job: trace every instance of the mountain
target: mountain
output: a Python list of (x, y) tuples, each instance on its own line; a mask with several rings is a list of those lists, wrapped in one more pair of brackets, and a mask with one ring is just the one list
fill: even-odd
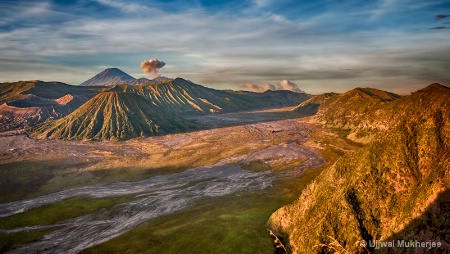
[(142, 78), (136, 79), (128, 74), (117, 68), (107, 68), (93, 77), (86, 81), (80, 84), (80, 86), (98, 86), (121, 85), (119, 84), (137, 85), (142, 84), (150, 82), (154, 82), (167, 81), (172, 79), (163, 76), (155, 78), (151, 80), (146, 78)]
[(23, 81), (8, 83), (4, 83), (0, 84), (0, 131), (10, 130), (14, 129), (25, 128), (41, 123), (62, 117), (72, 112), (88, 100), (98, 92), (94, 90), (70, 85), (57, 82), (45, 82), (37, 81)]
[[(133, 85), (137, 85), (146, 83), (151, 82), (153, 81), (146, 78), (138, 78), (140, 79), (135, 79), (132, 81), (126, 83), (126, 84)], [(116, 83), (114, 84), (118, 84), (120, 83)]]
[(289, 91), (270, 91), (263, 93), (226, 91), (211, 89), (185, 80), (181, 78), (172, 79), (132, 86), (128, 85), (118, 85), (109, 87), (107, 91), (118, 91), (138, 94), (165, 110), (179, 114), (193, 114), (220, 113), (241, 111), (274, 107), (287, 106), (293, 106), (309, 98), (309, 95), (301, 93), (296, 93)]
[[(368, 246), (367, 251), (379, 253), (447, 253), (450, 249), (450, 241), (448, 237), (450, 230), (449, 220), (450, 196), (450, 88), (437, 84), (433, 84), (410, 95), (392, 100), (390, 95), (384, 98), (391, 102), (387, 104), (380, 103), (370, 111), (366, 112), (367, 118), (377, 122), (380, 116), (388, 115), (392, 122), (391, 127), (377, 134), (372, 142), (352, 153), (345, 155), (333, 165), (325, 169), (302, 193), (297, 201), (280, 209), (271, 216), (268, 223), (274, 232), (285, 239), (293, 253), (332, 253), (336, 251), (348, 253), (368, 253), (359, 244), (361, 240), (370, 241), (417, 241), (422, 242), (433, 241), (442, 243), (442, 248), (427, 249), (423, 248), (375, 249)], [(351, 112), (355, 108), (350, 104), (343, 103), (344, 107), (341, 111)]]
[(80, 84), (80, 86), (105, 86), (115, 84), (126, 84), (135, 81), (135, 78), (134, 78), (126, 73), (117, 68), (109, 68), (104, 70), (88, 80)]
[(120, 140), (147, 136), (188, 131), (199, 127), (193, 123), (178, 116), (165, 111), (154, 105), (147, 100), (137, 94), (121, 92), (102, 92), (95, 96), (79, 108), (64, 118), (43, 125), (35, 128), (36, 137), (41, 138), (77, 140)]
[(73, 86), (58, 82), (24, 81), (0, 84), (0, 131), (25, 128), (66, 116), (96, 95), (103, 92), (124, 92), (136, 94), (148, 100), (148, 104), (157, 105), (161, 109), (171, 113), (179, 115), (221, 113), (287, 106), (294, 106), (309, 98), (309, 95), (285, 91), (270, 91), (263, 93), (224, 91), (208, 88), (180, 78), (174, 79), (165, 78), (157, 82), (144, 82), (143, 84), (135, 85), (83, 86)]
[(151, 80), (153, 82), (157, 82), (171, 80), (171, 78), (169, 78), (162, 76), (158, 76), (160, 77), (157, 77)]
[(372, 88), (356, 88), (342, 94), (328, 93), (315, 96), (297, 106), (294, 111), (305, 114), (316, 114), (316, 119), (328, 127), (337, 128), (350, 131), (348, 137), (354, 141), (365, 143), (370, 142), (374, 136), (376, 132), (383, 131), (391, 128), (393, 114), (385, 110), (391, 104), (402, 97), (396, 94)]
[(333, 96), (336, 96), (340, 94), (334, 93), (325, 93), (323, 94), (317, 95), (303, 102), (293, 109), (291, 110), (294, 111), (303, 113), (307, 115), (312, 114), (310, 115), (316, 114), (319, 109), (320, 106), (326, 104), (326, 101)]
[[(371, 111), (371, 109), (375, 107), (379, 104), (383, 104), (385, 102), (389, 102), (401, 98), (399, 95), (392, 93), (372, 88), (356, 88), (342, 94), (328, 93), (315, 96), (297, 106), (294, 110), (299, 112), (306, 113), (310, 112), (313, 113), (317, 113), (322, 116), (326, 116), (323, 120), (328, 121), (332, 121), (343, 118), (352, 118), (355, 116), (364, 114)], [(328, 112), (334, 112), (331, 114)]]

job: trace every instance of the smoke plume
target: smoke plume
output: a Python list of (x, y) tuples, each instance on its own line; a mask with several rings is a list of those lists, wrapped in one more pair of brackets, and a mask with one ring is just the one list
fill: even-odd
[(251, 83), (247, 83), (243, 85), (239, 85), (239, 89), (255, 92), (261, 93), (266, 91), (269, 90), (276, 90), (275, 86), (271, 84), (268, 84), (266, 83), (259, 86)]
[(298, 85), (288, 80), (283, 80), (278, 83), (277, 82), (277, 87), (271, 84), (267, 83), (265, 83), (261, 85), (256, 85), (251, 83), (247, 83), (243, 85), (238, 85), (239, 89), (249, 91), (261, 93), (266, 91), (269, 90), (287, 90), (300, 93), (305, 93), (298, 86)]
[(298, 85), (288, 80), (282, 80), (282, 81), (278, 83), (278, 90), (290, 90), (290, 91), (302, 93), (303, 92), (298, 86)]
[(158, 70), (166, 65), (166, 63), (157, 59), (150, 59), (149, 61), (145, 60), (142, 62), (141, 63), (140, 67), (143, 69), (144, 73), (151, 74), (152, 76), (152, 77), (156, 78), (160, 76), (160, 74), (158, 74)]

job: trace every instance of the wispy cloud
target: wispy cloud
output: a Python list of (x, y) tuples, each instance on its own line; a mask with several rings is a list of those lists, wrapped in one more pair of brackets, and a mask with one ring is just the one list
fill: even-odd
[(430, 29), (437, 30), (447, 29), (447, 27), (445, 26), (438, 26), (434, 27), (430, 28)]
[[(65, 73), (60, 81), (78, 84), (91, 77), (102, 66), (122, 66), (132, 74), (140, 75), (139, 63), (150, 56), (164, 60), (168, 64), (162, 69), (163, 75), (171, 77), (181, 76), (198, 83), (219, 88), (242, 88), (243, 84), (249, 88), (263, 90), (283, 80), (289, 80), (311, 94), (333, 90), (340, 92), (355, 86), (384, 86), (385, 90), (410, 91), (412, 86), (434, 82), (450, 82), (449, 60), (444, 58), (450, 51), (448, 44), (450, 33), (428, 29), (437, 25), (433, 15), (440, 12), (427, 5), (424, 10), (407, 6), (408, 12), (402, 13), (401, 0), (381, 1), (376, 4), (362, 5), (350, 0), (338, 5), (331, 1), (324, 1), (313, 5), (293, 7), (283, 6), (277, 2), (260, 2), (261, 9), (209, 9), (199, 4), (186, 3), (175, 11), (166, 3), (155, 1), (150, 7), (142, 1), (96, 0), (97, 6), (83, 5), (83, 1), (78, 2), (79, 6), (58, 5), (55, 1), (33, 7), (48, 14), (29, 14), (34, 19), (23, 19), (2, 10), (8, 9), (0, 2), (0, 22), (6, 22), (6, 29), (0, 29), (0, 77), (5, 81), (28, 77), (32, 79), (55, 79), (55, 72)], [(31, 65), (39, 66), (37, 73), (19, 73)], [(10, 4), (7, 8), (25, 7), (27, 3), (19, 1), (16, 5)], [(416, 21), (417, 17), (425, 17), (423, 23)], [(383, 18), (370, 19), (371, 15), (378, 15)], [(377, 7), (379, 12), (370, 12)], [(385, 15), (396, 12), (391, 16)]]
[(132, 2), (129, 2), (117, 0), (94, 0), (97, 2), (104, 5), (115, 8), (119, 9), (121, 11), (128, 13), (137, 13), (150, 12), (155, 10), (146, 5)]
[(272, 0), (253, 0), (254, 5), (259, 8), (264, 7), (265, 7), (271, 4)]

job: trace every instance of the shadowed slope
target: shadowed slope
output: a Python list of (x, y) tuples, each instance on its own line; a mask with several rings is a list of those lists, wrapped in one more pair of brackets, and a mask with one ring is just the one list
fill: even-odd
[(314, 96), (307, 100), (303, 102), (293, 109), (293, 111), (295, 111), (306, 114), (310, 114), (312, 115), (318, 112), (319, 109), (321, 105), (325, 104), (327, 100), (328, 100), (333, 96), (337, 96), (340, 94), (334, 93), (326, 93)]
[[(384, 109), (384, 114), (392, 114), (392, 127), (376, 137), (373, 142), (353, 153), (347, 155), (340, 159), (332, 166), (324, 170), (321, 175), (310, 184), (297, 201), (279, 210), (270, 217), (269, 225), (280, 234), (288, 237), (290, 245), (294, 253), (332, 253), (334, 248), (341, 248), (337, 243), (351, 253), (367, 253), (358, 244), (360, 240), (388, 240), (400, 236), (420, 241), (441, 241), (444, 247), (434, 253), (442, 253), (450, 251), (450, 240), (442, 237), (443, 227), (433, 230), (424, 228), (422, 233), (418, 234), (418, 227), (408, 225), (416, 224), (415, 219), (424, 215), (424, 211), (428, 208), (426, 218), (432, 218), (432, 222), (427, 221), (420, 224), (432, 227), (447, 224), (445, 214), (449, 211), (438, 209), (428, 209), (440, 194), (449, 190), (450, 182), (450, 89), (435, 83), (395, 102)], [(402, 253), (414, 253), (416, 248), (402, 249)], [(376, 119), (375, 110), (371, 115)]]
[(24, 128), (55, 119), (63, 117), (72, 112), (100, 91), (95, 89), (72, 86), (63, 83), (55, 82), (29, 81), (20, 81), (18, 82), (0, 84), (0, 131), (15, 129), (20, 128)]
[(53, 138), (73, 140), (79, 140), (83, 139), (92, 140), (106, 140), (125, 139), (170, 133), (187, 131), (192, 129), (196, 126), (189, 121), (165, 111), (154, 105), (147, 100), (135, 94), (119, 92), (105, 92), (97, 95), (79, 108), (69, 115), (63, 118), (36, 128), (36, 132), (39, 133), (38, 137), (43, 138)]

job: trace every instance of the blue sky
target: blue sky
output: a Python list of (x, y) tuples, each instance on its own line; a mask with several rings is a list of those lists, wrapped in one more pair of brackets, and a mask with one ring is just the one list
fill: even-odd
[(274, 85), (286, 79), (295, 83), (304, 91), (314, 94), (331, 91), (342, 92), (358, 86), (363, 87), (368, 86), (405, 94), (435, 82), (450, 86), (450, 15), (450, 1), (387, 0), (369, 1), (345, 0), (340, 1), (326, 0), (313, 1), (265, 0), (220, 1), (206, 0), (183, 1), (101, 0), (40, 1), (1, 0), (0, 5), (0, 82), (37, 79), (48, 81), (56, 80), (70, 84), (79, 84), (108, 67), (117, 67), (137, 78), (146, 76), (139, 67), (141, 61), (156, 58), (168, 64), (159, 71), (162, 75), (170, 77), (182, 77), (203, 85), (219, 89), (238, 89), (244, 87)]

